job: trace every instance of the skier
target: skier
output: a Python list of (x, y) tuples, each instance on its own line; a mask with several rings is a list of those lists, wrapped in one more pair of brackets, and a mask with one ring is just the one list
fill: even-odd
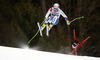
[[(45, 16), (45, 20), (44, 18), (45, 21), (41, 27), (38, 22), (39, 31), (40, 29), (40, 34), (42, 37), (42, 32), (45, 27), (47, 26), (47, 35), (47, 37), (49, 33), (48, 32), (49, 30), (50, 32), (50, 30), (53, 26), (58, 24), (60, 15), (62, 15), (65, 19), (67, 23), (67, 25), (70, 25), (70, 23), (67, 16), (65, 15), (63, 11), (59, 8), (59, 4), (57, 3), (56, 2), (53, 6), (53, 7), (50, 8)], [(48, 25), (49, 23), (49, 27)]]
[(41, 26), (41, 30), (42, 30), (47, 26), (45, 25), (49, 23), (49, 31), (53, 26), (58, 24), (60, 15), (62, 15), (65, 19), (67, 23), (68, 26), (70, 23), (67, 16), (65, 15), (63, 11), (59, 8), (59, 4), (57, 3), (56, 2), (53, 6), (53, 7), (50, 8), (47, 13), (45, 17), (45, 21), (43, 25)]
[(73, 44), (72, 47), (74, 50), (79, 44), (80, 46), (80, 42), (76, 39), (75, 39)]

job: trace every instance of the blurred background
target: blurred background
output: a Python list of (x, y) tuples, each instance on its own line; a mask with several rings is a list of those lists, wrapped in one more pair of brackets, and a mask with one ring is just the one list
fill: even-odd
[[(87, 56), (91, 56), (100, 57), (100, 16), (100, 0), (0, 0), (0, 45), (3, 46), (7, 46), (12, 47), (21, 48), (20, 46), (23, 44), (27, 45), (31, 48), (36, 47), (40, 48), (37, 50), (52, 52), (66, 54), (68, 54), (73, 50), (71, 46), (73, 43), (74, 38), (73, 37), (73, 29), (77, 30), (76, 31), (76, 38), (81, 42), (86, 38), (89, 36), (92, 37), (84, 43), (81, 47), (77, 49), (78, 51), (78, 55)], [(62, 17), (61, 17), (58, 25), (53, 27), (49, 33), (51, 34), (49, 35), (51, 36), (47, 37), (44, 29), (43, 33), (43, 37), (39, 36), (41, 35), (39, 34), (32, 40), (30, 44), (28, 44), (28, 42), (34, 35), (37, 31), (38, 29), (37, 22), (41, 22), (40, 23), (44, 20), (44, 17), (49, 8), (51, 8), (55, 2), (60, 4), (60, 7), (63, 11), (68, 17), (70, 21), (77, 17), (84, 16), (84, 19), (81, 19), (74, 22), (69, 26), (67, 26), (65, 19)]]

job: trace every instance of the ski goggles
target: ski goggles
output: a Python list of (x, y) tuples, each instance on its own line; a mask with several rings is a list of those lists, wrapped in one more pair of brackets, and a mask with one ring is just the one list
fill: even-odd
[(58, 11), (58, 8), (55, 8), (53, 9)]

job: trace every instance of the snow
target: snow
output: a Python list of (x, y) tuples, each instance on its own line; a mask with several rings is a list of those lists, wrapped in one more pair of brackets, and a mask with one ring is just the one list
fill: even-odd
[(100, 58), (98, 57), (94, 57), (82, 56), (78, 56), (63, 54), (53, 53), (40, 51), (29, 49), (24, 49), (14, 48), (8, 47), (0, 46), (0, 60), (100, 60)]

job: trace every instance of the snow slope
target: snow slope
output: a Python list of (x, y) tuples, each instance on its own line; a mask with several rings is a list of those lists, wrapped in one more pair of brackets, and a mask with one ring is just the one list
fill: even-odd
[(0, 46), (0, 60), (100, 60), (100, 58), (94, 57), (81, 56), (77, 56), (62, 54), (52, 53), (48, 52), (44, 52), (35, 50), (25, 49), (20, 49), (16, 48), (6, 47)]

